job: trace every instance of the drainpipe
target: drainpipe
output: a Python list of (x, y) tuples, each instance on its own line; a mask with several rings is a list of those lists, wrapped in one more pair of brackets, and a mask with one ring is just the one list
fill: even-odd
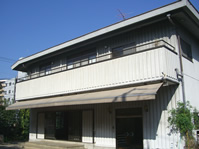
[(182, 87), (182, 93), (183, 99), (183, 103), (186, 105), (185, 89), (184, 84), (184, 76), (182, 57), (182, 50), (180, 42), (180, 35), (179, 35), (177, 26), (173, 21), (171, 18), (171, 14), (167, 14), (167, 17), (170, 23), (175, 27), (176, 31), (176, 33), (178, 44), (179, 59), (180, 65), (180, 72), (177, 67), (175, 70), (177, 75), (177, 78), (181, 81)]

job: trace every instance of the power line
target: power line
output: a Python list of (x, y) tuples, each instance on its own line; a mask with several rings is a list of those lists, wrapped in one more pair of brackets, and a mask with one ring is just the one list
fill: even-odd
[(6, 57), (0, 57), (0, 59), (11, 61), (15, 61), (17, 60)]
[(4, 62), (11, 63), (15, 62), (16, 60), (10, 58), (4, 57), (0, 57), (0, 61)]
[(196, 78), (191, 76), (184, 73), (184, 75), (193, 79), (197, 81), (199, 81), (199, 79)]

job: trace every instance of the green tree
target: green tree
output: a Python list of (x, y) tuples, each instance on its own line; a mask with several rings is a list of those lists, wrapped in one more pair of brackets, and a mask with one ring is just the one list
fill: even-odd
[(18, 126), (21, 131), (20, 130), (21, 136), (21, 140), (28, 140), (29, 132), (29, 116), (30, 114), (29, 109), (21, 109), (18, 114), (18, 118), (19, 124), (18, 122), (19, 126)]
[(16, 114), (17, 116), (17, 111), (7, 111), (5, 110), (5, 106), (0, 106), (0, 134), (3, 134), (4, 136), (5, 141), (13, 140), (14, 139), (14, 135), (16, 132), (15, 125), (17, 121)]
[(10, 105), (8, 100), (4, 100), (4, 102), (3, 106), (0, 106), (0, 134), (2, 134), (4, 135), (5, 141), (23, 141), (28, 139), (29, 131), (29, 110), (13, 110), (9, 111), (5, 110), (6, 106)]
[(168, 119), (168, 121), (171, 127), (171, 132), (176, 133), (180, 133), (180, 135), (183, 139), (184, 136), (186, 145), (189, 148), (194, 145), (193, 140), (194, 140), (193, 135), (193, 130), (199, 126), (199, 120), (195, 113), (198, 113), (196, 109), (193, 110), (193, 108), (188, 101), (186, 104), (182, 103), (183, 102), (178, 102), (177, 104), (177, 108), (170, 111), (170, 116)]

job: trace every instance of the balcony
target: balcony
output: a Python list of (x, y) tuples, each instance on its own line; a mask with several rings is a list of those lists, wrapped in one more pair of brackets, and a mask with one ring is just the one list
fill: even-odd
[(172, 79), (176, 79), (176, 75), (174, 69), (178, 67), (178, 63), (177, 54), (174, 47), (163, 40), (153, 42), (137, 46), (126, 48), (121, 51), (113, 52), (109, 54), (97, 57), (88, 57), (85, 59), (77, 61), (70, 65), (56, 68), (45, 72), (41, 72), (33, 75), (30, 75), (24, 78), (20, 78), (17, 80), (16, 91), (16, 99), (21, 100), (33, 98), (72, 93), (96, 89), (125, 85), (136, 83), (143, 81), (149, 81), (159, 79), (163, 77), (163, 74)]

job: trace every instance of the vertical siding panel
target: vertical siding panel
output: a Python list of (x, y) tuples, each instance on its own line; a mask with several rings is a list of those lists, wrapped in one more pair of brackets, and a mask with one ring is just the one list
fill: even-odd
[(91, 111), (83, 111), (82, 114), (82, 142), (91, 143), (92, 143), (93, 139), (93, 112)]

